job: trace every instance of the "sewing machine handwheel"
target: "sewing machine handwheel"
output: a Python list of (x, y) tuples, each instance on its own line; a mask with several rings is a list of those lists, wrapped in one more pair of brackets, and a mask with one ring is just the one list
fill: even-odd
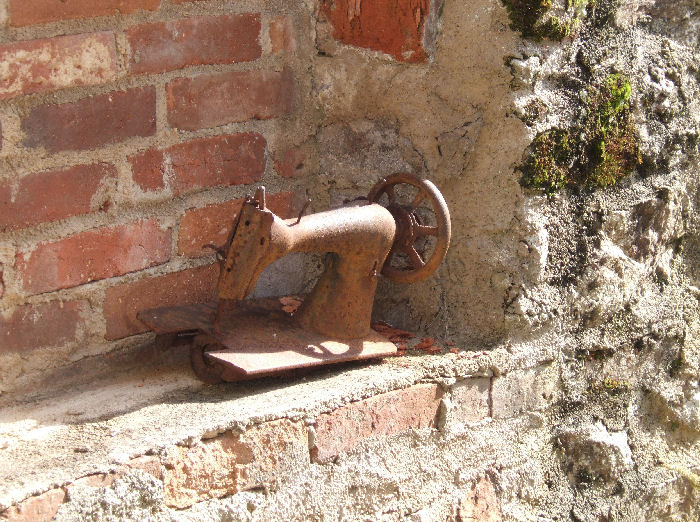
[[(386, 207), (396, 220), (396, 237), (381, 272), (384, 276), (396, 282), (411, 283), (426, 279), (437, 269), (444, 259), (449, 246), (451, 234), (451, 225), (449, 211), (442, 195), (432, 182), (407, 173), (396, 173), (382, 180), (373, 187), (368, 196), (370, 203), (380, 203), (380, 198), (386, 194), (388, 201)], [(426, 261), (416, 249), (416, 243), (426, 237), (432, 237), (436, 239), (432, 254)], [(396, 192), (397, 185), (411, 185), (419, 190), (410, 202), (401, 202)], [(426, 199), (435, 218), (436, 225), (425, 225), (417, 210)], [(406, 257), (408, 266), (399, 267), (392, 264), (399, 253)]]
[(216, 344), (212, 343), (205, 335), (198, 335), (193, 341), (190, 348), (190, 359), (193, 371), (199, 379), (208, 384), (216, 384), (224, 382), (221, 376), (223, 368), (217, 364), (210, 361), (205, 355), (206, 352), (220, 347)]

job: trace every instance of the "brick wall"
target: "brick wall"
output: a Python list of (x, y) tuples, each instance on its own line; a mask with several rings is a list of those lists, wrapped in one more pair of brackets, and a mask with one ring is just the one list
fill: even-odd
[(285, 217), (297, 212), (304, 154), (296, 148), (312, 127), (308, 122), (308, 68), (311, 13), (296, 5), (273, 8), (269, 1), (225, 2), (214, 0), (0, 0), (0, 392), (29, 385), (37, 372), (146, 341), (143, 327), (134, 317), (140, 309), (158, 305), (209, 299), (213, 294), (217, 271), (211, 252), (201, 248), (207, 243), (222, 244), (243, 196), (261, 182), (268, 186), (272, 208)]
[[(140, 517), (129, 514), (129, 500), (100, 501), (110, 493), (96, 488), (139, 489), (141, 508), (148, 506), (152, 515), (168, 508), (184, 510), (194, 507), (206, 513), (208, 499), (235, 499), (240, 492), (264, 491), (273, 511), (281, 505), (301, 503), (305, 507), (290, 516), (257, 515), (263, 520), (321, 518), (342, 509), (332, 500), (327, 503), (308, 501), (312, 491), (330, 499), (339, 493), (355, 514), (365, 513), (394, 502), (390, 492), (378, 499), (376, 484), (389, 479), (395, 495), (411, 508), (392, 507), (393, 511), (416, 509), (420, 502), (448, 504), (422, 520), (502, 520), (499, 496), (490, 482), (498, 469), (504, 475), (522, 466), (531, 473), (539, 464), (532, 447), (514, 442), (525, 433), (532, 438), (560, 391), (559, 367), (548, 363), (531, 367), (535, 360), (517, 362), (510, 360), (513, 370), (498, 376), (473, 376), (434, 383), (431, 378), (383, 392), (377, 374), (362, 390), (362, 398), (335, 402), (346, 384), (326, 382), (336, 399), (328, 402), (328, 390), (323, 389), (321, 409), (312, 406), (315, 391), (302, 392), (308, 401), (304, 407), (296, 400), (276, 402), (274, 418), (247, 424), (239, 419), (235, 431), (219, 427), (230, 422), (231, 412), (246, 410), (231, 397), (221, 398), (227, 407), (219, 410), (219, 417), (206, 411), (212, 405), (200, 406), (197, 431), (189, 431), (184, 427), (193, 419), (181, 410), (176, 414), (188, 435), (186, 442), (174, 443), (172, 431), (158, 450), (152, 450), (153, 434), (139, 432), (149, 442), (132, 456), (123, 453), (119, 465), (112, 465), (109, 472), (90, 470), (90, 464), (81, 463), (79, 473), (67, 468), (61, 483), (47, 482), (0, 513), (0, 520), (19, 522), (51, 520), (61, 508), (58, 519), (99, 518), (101, 510), (112, 509), (133, 520)], [(487, 368), (499, 359), (463, 352), (443, 357), (446, 367), (466, 369), (465, 364)], [(136, 469), (151, 475), (154, 481), (114, 485), (132, 474)], [(409, 457), (399, 468), (391, 465), (404, 450)], [(362, 487), (354, 486), (352, 473), (359, 469)], [(462, 512), (461, 518), (446, 517), (445, 510)], [(65, 516), (71, 506), (83, 516)], [(123, 421), (117, 417), (104, 421), (119, 426)], [(259, 406), (255, 418), (264, 417), (265, 406)], [(392, 372), (391, 366), (386, 364), (376, 374)], [(79, 494), (85, 487), (89, 492), (90, 502)], [(212, 509), (233, 510), (232, 503)], [(361, 501), (366, 494), (377, 501), (369, 503)], [(284, 394), (301, 393), (292, 386)], [(152, 501), (147, 491), (158, 491)], [(178, 406), (186, 408), (189, 401), (182, 401)], [(353, 461), (364, 463), (354, 470)], [(540, 419), (539, 426), (533, 425), (532, 419)], [(416, 359), (404, 366), (418, 365)], [(423, 487), (411, 487), (414, 480)], [(98, 447), (97, 437), (91, 442)]]

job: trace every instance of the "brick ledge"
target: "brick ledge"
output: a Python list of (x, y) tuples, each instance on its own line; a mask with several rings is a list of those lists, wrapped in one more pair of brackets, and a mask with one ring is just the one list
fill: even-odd
[[(269, 482), (281, 479), (292, 460), (329, 463), (368, 438), (390, 436), (411, 429), (435, 429), (446, 422), (467, 423), (514, 416), (523, 412), (509, 407), (511, 394), (524, 389), (518, 402), (531, 412), (547, 407), (555, 388), (547, 384), (556, 379), (553, 347), (534, 350), (530, 345), (482, 351), (465, 351), (441, 355), (401, 357), (366, 366), (349, 365), (285, 381), (271, 379), (258, 382), (208, 387), (194, 381), (185, 367), (115, 376), (110, 382), (93, 383), (79, 390), (38, 402), (4, 407), (0, 416), (0, 452), (7, 465), (0, 473), (0, 511), (10, 507), (4, 516), (47, 502), (59, 505), (65, 498), (59, 493), (71, 484), (110, 481), (132, 468), (143, 469), (164, 481), (167, 505), (178, 508), (252, 488), (267, 487)], [(209, 486), (206, 493), (195, 485), (213, 474), (209, 462), (235, 472)], [(260, 449), (275, 443), (280, 446), (273, 451)]]

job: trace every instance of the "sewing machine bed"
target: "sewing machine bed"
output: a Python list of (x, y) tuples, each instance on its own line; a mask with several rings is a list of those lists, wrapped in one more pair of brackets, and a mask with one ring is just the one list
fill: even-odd
[(305, 330), (296, 324), (289, 302), (295, 298), (266, 298), (246, 300), (236, 303), (234, 308), (223, 313), (216, 330), (213, 325), (217, 307), (217, 302), (158, 308), (139, 313), (138, 318), (159, 335), (187, 332), (199, 332), (211, 340), (204, 354), (208, 362), (222, 367), (221, 378), (227, 382), (281, 373), (291, 370), (351, 361), (385, 357), (397, 354), (396, 346), (374, 330), (365, 338), (350, 340), (337, 340)]

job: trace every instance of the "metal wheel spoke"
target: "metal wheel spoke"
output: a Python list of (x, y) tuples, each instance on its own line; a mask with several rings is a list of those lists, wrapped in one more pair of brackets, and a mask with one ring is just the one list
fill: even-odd
[(434, 226), (416, 225), (415, 229), (415, 233), (417, 237), (426, 236), (438, 236), (438, 227)]
[(425, 264), (423, 260), (416, 250), (414, 246), (410, 246), (405, 249), (405, 253), (407, 254), (412, 267), (412, 268), (417, 269), (423, 267)]
[(427, 196), (427, 193), (420, 189), (418, 193), (413, 200), (410, 205), (410, 210), (415, 210), (422, 202)]

